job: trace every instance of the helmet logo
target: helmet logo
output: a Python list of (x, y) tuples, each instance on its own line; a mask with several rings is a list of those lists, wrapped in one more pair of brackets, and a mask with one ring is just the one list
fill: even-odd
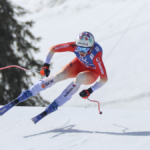
[(80, 40), (84, 40), (84, 38), (87, 42), (87, 40), (91, 43), (92, 43), (92, 39), (90, 38), (90, 34), (86, 32), (84, 32), (79, 35)]
[(86, 38), (85, 36), (85, 40), (88, 40), (87, 36)]
[(90, 38), (89, 37), (89, 42), (92, 43), (92, 39)]
[(88, 34), (87, 35), (90, 39), (90, 35)]
[(78, 44), (87, 45), (88, 47), (88, 43), (82, 43), (78, 42)]

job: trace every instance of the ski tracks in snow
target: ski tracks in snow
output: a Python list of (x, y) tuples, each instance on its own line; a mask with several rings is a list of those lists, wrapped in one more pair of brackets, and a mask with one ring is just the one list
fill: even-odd
[(57, 150), (66, 150), (67, 148), (67, 150), (71, 148), (71, 149), (76, 147), (82, 145), (90, 139), (93, 134), (95, 134), (95, 131), (93, 131), (89, 136), (85, 137), (84, 137), (81, 139), (77, 141), (75, 141), (75, 142), (64, 147)]
[[(26, 136), (23, 137), (26, 138), (37, 136), (39, 135), (51, 133), (53, 130), (58, 130), (56, 129), (62, 128), (67, 125), (70, 121), (70, 118), (68, 118), (66, 122), (60, 125), (56, 126), (50, 126), (51, 130), (49, 131), (39, 133)], [(59, 135), (56, 135), (52, 137), (58, 136)]]
[(11, 119), (11, 124), (9, 118), (8, 121), (9, 123), (6, 124), (10, 126), (7, 126), (3, 128), (0, 129), (0, 133), (5, 132), (11, 130), (15, 128), (18, 128), (20, 125), (21, 127), (21, 125), (23, 122), (23, 118), (20, 119), (21, 118), (15, 119), (14, 118), (13, 123)]
[(68, 118), (66, 122), (60, 125), (53, 127), (55, 126), (51, 126), (52, 129), (56, 129), (61, 128), (65, 126), (70, 122), (70, 118)]

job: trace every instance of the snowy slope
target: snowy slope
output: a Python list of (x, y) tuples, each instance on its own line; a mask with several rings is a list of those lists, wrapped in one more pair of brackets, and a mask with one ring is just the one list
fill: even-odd
[(130, 150), (149, 150), (150, 146), (150, 120), (149, 118), (150, 114), (150, 110), (138, 110), (140, 111), (134, 110), (125, 111), (123, 110), (111, 110), (103, 109), (103, 115), (99, 115), (98, 112), (95, 108), (69, 108), (61, 107), (58, 111), (51, 114), (46, 117), (35, 125), (30, 119), (34, 116), (40, 113), (45, 108), (33, 107), (15, 107), (0, 118), (0, 149), (3, 150), (93, 150)]
[[(33, 19), (36, 23), (32, 30), (32, 31), (36, 36), (40, 36), (43, 40), (38, 45), (41, 49), (41, 53), (35, 54), (35, 58), (39, 58), (44, 61), (49, 47), (56, 44), (74, 41), (76, 36), (82, 31), (88, 30), (93, 33), (97, 42), (102, 46), (104, 52), (103, 56), (104, 64), (105, 64), (109, 79), (106, 85), (91, 95), (91, 99), (99, 100), (104, 107), (109, 108), (137, 108), (150, 109), (150, 83), (149, 79), (150, 75), (150, 41), (149, 43), (150, 35), (150, 0), (84, 0), (69, 0), (65, 1), (60, 5), (50, 6), (50, 1), (46, 0), (42, 2), (38, 0), (35, 5), (35, 1), (29, 1), (25, 4), (25, 0), (10, 0), (13, 2), (17, 3), (26, 8), (33, 10), (32, 13), (19, 20), (28, 20)], [(56, 53), (52, 60), (54, 66), (51, 70), (51, 74), (57, 73), (62, 67), (73, 59), (75, 55), (71, 53)], [(49, 100), (50, 102), (54, 100), (73, 79), (69, 79), (61, 82), (49, 89), (41, 93), (44, 98)], [(84, 101), (78, 96), (78, 92), (71, 100), (63, 106), (94, 106), (90, 103)], [(80, 91), (90, 86), (81, 86)], [(33, 80), (38, 82), (38, 78)], [(141, 105), (145, 103), (148, 105)], [(35, 9), (41, 7), (37, 10)]]

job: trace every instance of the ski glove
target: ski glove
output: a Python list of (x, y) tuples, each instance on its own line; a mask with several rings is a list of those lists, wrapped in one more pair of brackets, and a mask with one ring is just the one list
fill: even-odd
[(45, 63), (44, 64), (44, 65), (40, 71), (40, 74), (44, 76), (48, 77), (50, 73), (49, 66), (49, 64)]
[(91, 93), (92, 95), (92, 91), (93, 92), (91, 88), (89, 88), (89, 89), (81, 91), (79, 94), (82, 98), (87, 99), (90, 95)]

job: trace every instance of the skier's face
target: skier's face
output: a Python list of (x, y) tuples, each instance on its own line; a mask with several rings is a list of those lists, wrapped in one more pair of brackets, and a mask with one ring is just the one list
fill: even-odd
[(81, 52), (79, 52), (80, 56), (83, 57), (87, 55), (87, 53)]

